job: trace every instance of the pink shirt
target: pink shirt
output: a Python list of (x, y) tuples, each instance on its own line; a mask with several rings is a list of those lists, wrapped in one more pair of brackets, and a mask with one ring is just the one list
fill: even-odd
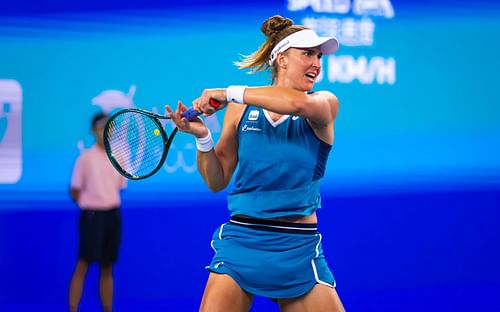
[(75, 188), (79, 190), (78, 206), (82, 209), (106, 210), (115, 207), (120, 206), (121, 202), (120, 195), (120, 190), (127, 186), (127, 180), (116, 171), (109, 160), (104, 150), (95, 145), (82, 153), (77, 159), (73, 171), (71, 182), (71, 188)]

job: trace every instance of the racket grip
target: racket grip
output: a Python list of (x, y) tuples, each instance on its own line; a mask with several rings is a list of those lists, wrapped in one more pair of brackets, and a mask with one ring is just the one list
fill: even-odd
[(181, 116), (189, 120), (193, 120), (194, 119), (201, 114), (201, 113), (195, 110), (191, 107), (186, 111), (181, 114)]
[[(191, 120), (195, 119), (198, 116), (202, 114), (191, 107), (186, 111), (183, 114), (182, 112), (182, 117), (187, 118), (185, 119)], [(214, 108), (218, 108), (219, 107), (221, 103), (218, 101), (212, 98), (209, 100), (209, 104)]]

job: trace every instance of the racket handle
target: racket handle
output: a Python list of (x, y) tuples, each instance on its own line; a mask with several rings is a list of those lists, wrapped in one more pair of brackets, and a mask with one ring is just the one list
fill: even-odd
[[(188, 109), (188, 110), (183, 113), (182, 112), (182, 117), (187, 118), (185, 119), (191, 120), (195, 119), (197, 116), (201, 115), (201, 113), (195, 110), (192, 107)], [(212, 98), (209, 100), (209, 104), (214, 108), (218, 108), (221, 104), (220, 102)]]

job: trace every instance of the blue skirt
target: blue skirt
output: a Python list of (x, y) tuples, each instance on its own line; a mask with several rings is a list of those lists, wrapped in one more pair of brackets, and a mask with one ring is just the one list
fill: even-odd
[(252, 294), (273, 299), (295, 298), (304, 295), (318, 283), (331, 287), (335, 287), (335, 281), (323, 255), (321, 240), (321, 234), (317, 232), (316, 224), (302, 224), (255, 219), (232, 217), (230, 222), (222, 224), (214, 233), (211, 244), (216, 253), (207, 269), (212, 272), (231, 276), (239, 285), (245, 291)]

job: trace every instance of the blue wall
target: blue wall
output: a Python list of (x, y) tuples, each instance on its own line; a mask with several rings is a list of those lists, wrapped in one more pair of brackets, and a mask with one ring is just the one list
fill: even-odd
[[(261, 22), (268, 16), (281, 13), (324, 34), (337, 34), (342, 44), (336, 55), (323, 58), (323, 76), (316, 89), (328, 89), (338, 95), (342, 106), (335, 126), (336, 140), (322, 188), (324, 207), (319, 212), (321, 229), (325, 237), (325, 252), (338, 281), (338, 290), (349, 311), (500, 311), (500, 305), (492, 299), (500, 290), (500, 221), (500, 108), (496, 93), (500, 48), (500, 5), (492, 1), (307, 1), (277, 0), (247, 3), (187, 1), (174, 5), (164, 1), (52, 1), (38, 2), (26, 0), (3, 4), (0, 13), (0, 311), (64, 311), (70, 275), (75, 262), (77, 208), (67, 196), (71, 169), (79, 151), (93, 144), (88, 125), (92, 114), (104, 108), (129, 105), (162, 112), (165, 104), (174, 105), (179, 99), (188, 104), (205, 88), (237, 84), (260, 85), (269, 83), (267, 74), (247, 75), (231, 63), (256, 49), (263, 39), (259, 31)], [(119, 311), (196, 311), (207, 274), (203, 268), (211, 258), (210, 235), (217, 225), (227, 220), (225, 193), (210, 194), (194, 168), (195, 154), (191, 137), (179, 133), (163, 170), (148, 180), (130, 183), (124, 194), (124, 244), (116, 272), (116, 300)], [(82, 305), (92, 311), (98, 305), (95, 270), (87, 283)], [(223, 113), (208, 121), (216, 138), (220, 134)], [(277, 310), (270, 301), (258, 299), (254, 311)], [(114, 93), (114, 101), (102, 97)]]

